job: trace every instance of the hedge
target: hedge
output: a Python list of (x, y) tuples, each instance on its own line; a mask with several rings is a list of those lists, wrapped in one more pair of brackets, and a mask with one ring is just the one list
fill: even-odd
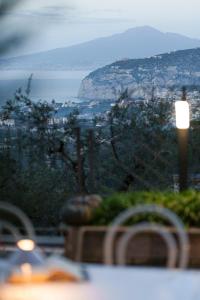
[[(200, 227), (200, 192), (189, 190), (182, 193), (167, 192), (156, 192), (158, 191), (144, 192), (120, 193), (114, 194), (103, 200), (99, 208), (95, 211), (93, 216), (92, 225), (108, 225), (119, 214), (126, 209), (141, 204), (155, 204), (169, 209), (176, 213), (181, 219), (184, 223), (186, 227)], [(143, 220), (157, 220), (159, 219), (152, 215), (150, 216), (143, 216)], [(129, 221), (128, 225), (139, 221), (138, 217)]]

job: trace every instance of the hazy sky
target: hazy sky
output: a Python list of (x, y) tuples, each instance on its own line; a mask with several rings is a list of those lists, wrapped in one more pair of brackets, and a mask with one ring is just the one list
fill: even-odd
[(8, 13), (7, 18), (7, 29), (17, 28), (18, 32), (22, 28), (29, 28), (32, 37), (16, 54), (33, 52), (55, 48), (75, 44), (95, 38), (105, 36), (124, 31), (129, 28), (138, 26), (149, 25), (165, 32), (170, 31), (184, 34), (193, 37), (200, 38), (200, 0), (24, 0), (16, 9)]

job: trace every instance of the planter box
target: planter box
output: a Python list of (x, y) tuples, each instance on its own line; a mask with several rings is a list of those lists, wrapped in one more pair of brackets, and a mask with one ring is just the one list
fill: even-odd
[[(105, 235), (107, 231), (107, 227), (101, 227), (85, 226), (83, 227), (70, 227), (65, 233), (65, 255), (70, 258), (78, 262), (97, 263), (103, 263), (103, 248)], [(134, 265), (159, 266), (164, 266), (166, 263), (166, 259), (167, 251), (165, 243), (160, 236), (151, 232), (146, 232), (136, 236), (130, 243), (127, 253), (127, 264)], [(190, 243), (190, 251), (189, 268), (200, 268), (200, 229), (189, 229), (188, 232)], [(120, 236), (127, 231), (127, 227), (119, 227), (115, 243)], [(176, 237), (176, 231), (170, 228), (170, 232)]]

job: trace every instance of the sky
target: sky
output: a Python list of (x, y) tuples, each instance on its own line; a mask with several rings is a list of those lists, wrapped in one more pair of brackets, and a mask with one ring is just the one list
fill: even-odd
[[(154, 27), (164, 32), (175, 32), (200, 39), (200, 0), (21, 0), (20, 4), (13, 10), (8, 12), (4, 21), (4, 31), (9, 31), (26, 32), (28, 38), (14, 54), (17, 55), (42, 51), (76, 44), (96, 38), (110, 35), (122, 32), (130, 28), (147, 25)], [(14, 55), (12, 51), (10, 55)]]

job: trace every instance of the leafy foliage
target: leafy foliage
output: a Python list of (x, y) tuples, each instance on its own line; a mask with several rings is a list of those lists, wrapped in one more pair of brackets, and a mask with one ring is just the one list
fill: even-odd
[[(182, 220), (186, 226), (193, 227), (191, 226), (200, 227), (200, 192), (189, 190), (182, 193), (176, 193), (167, 191), (163, 192), (156, 191), (144, 192), (120, 193), (114, 194), (104, 199), (100, 207), (96, 211), (93, 218), (92, 225), (107, 225), (112, 222), (115, 217), (125, 210), (134, 206), (142, 204), (155, 204), (169, 209), (176, 213)], [(143, 216), (147, 219), (151, 221), (157, 220), (157, 218), (150, 216)], [(128, 224), (132, 224), (139, 220), (135, 218), (130, 220)]]

